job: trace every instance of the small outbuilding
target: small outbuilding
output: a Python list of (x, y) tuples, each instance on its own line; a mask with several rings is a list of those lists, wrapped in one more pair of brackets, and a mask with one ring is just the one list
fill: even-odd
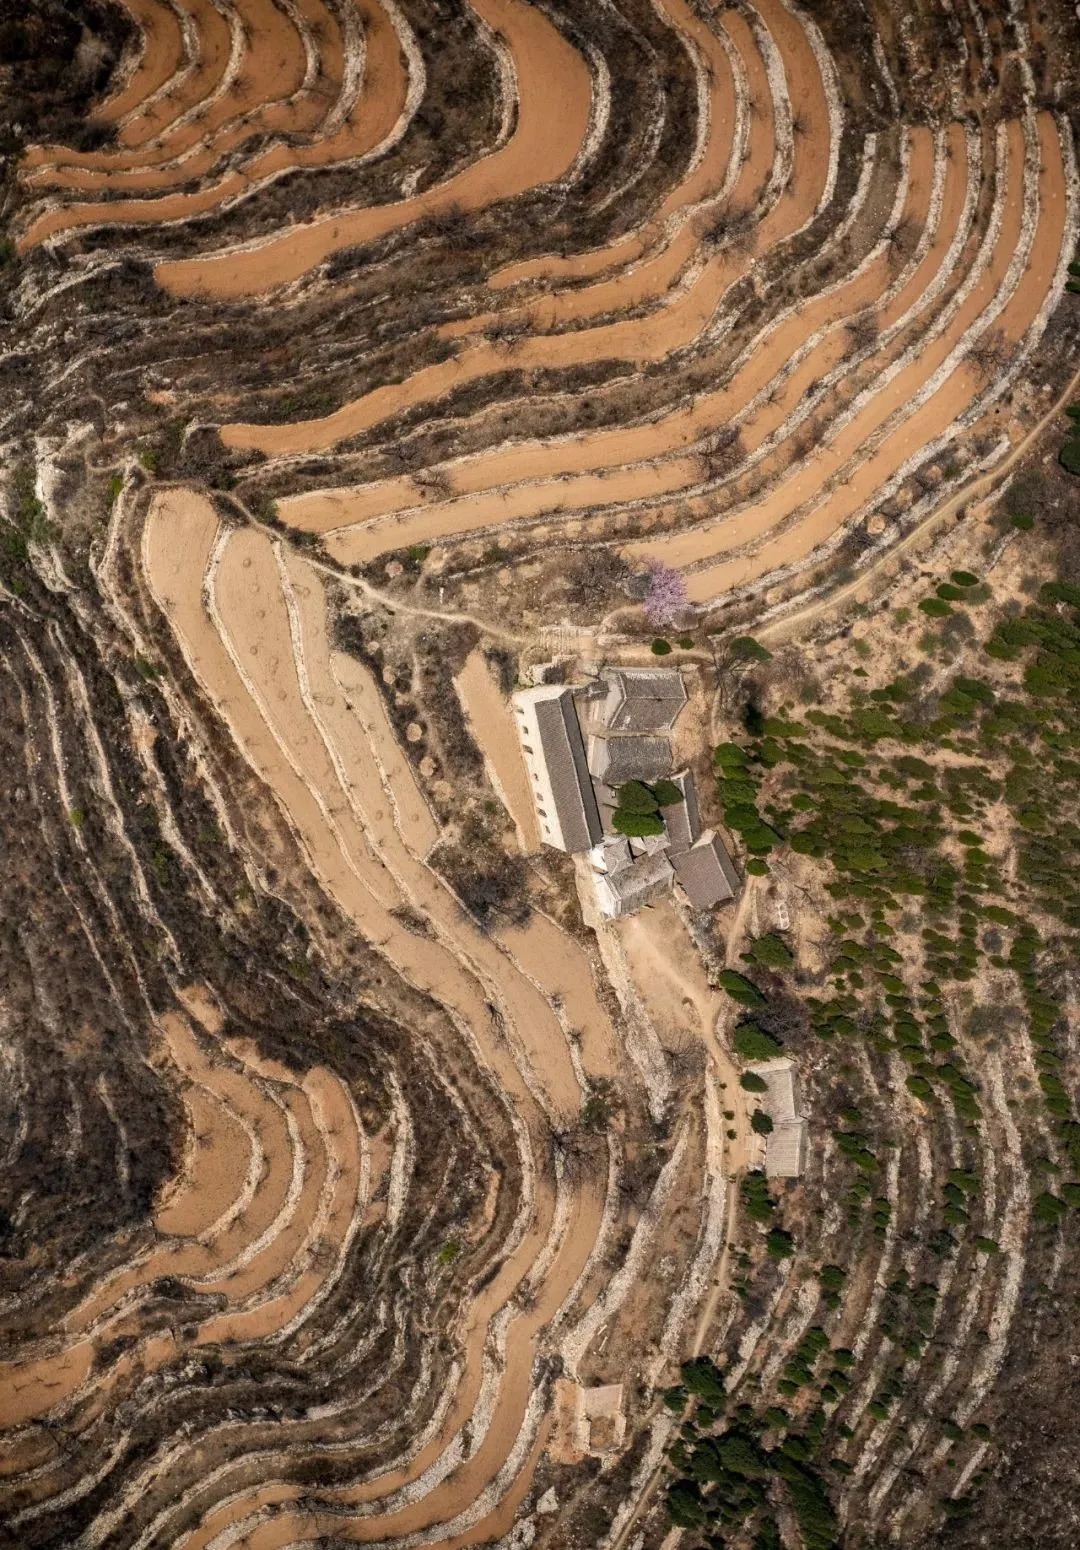
[(703, 910), (735, 898), (741, 885), (738, 874), (719, 836), (712, 830), (704, 832), (687, 850), (673, 851), (671, 859), (676, 878), (692, 908)]
[(748, 1068), (767, 1083), (767, 1091), (762, 1096), (762, 1106), (773, 1121), (773, 1131), (766, 1137), (765, 1156), (765, 1172), (768, 1177), (795, 1178), (804, 1174), (807, 1161), (808, 1139), (807, 1120), (798, 1112), (801, 1105), (797, 1074), (791, 1060), (781, 1059), (752, 1065)]

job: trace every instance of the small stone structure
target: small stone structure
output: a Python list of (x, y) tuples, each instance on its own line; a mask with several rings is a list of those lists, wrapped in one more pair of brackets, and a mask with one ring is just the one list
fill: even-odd
[(773, 1120), (774, 1129), (765, 1139), (765, 1172), (768, 1177), (795, 1178), (805, 1173), (808, 1145), (808, 1128), (806, 1119), (798, 1113), (801, 1101), (797, 1074), (791, 1061), (785, 1059), (753, 1064), (748, 1067), (767, 1083), (767, 1092), (762, 1095), (761, 1105)]
[(557, 1438), (553, 1452), (562, 1461), (580, 1460), (586, 1457), (602, 1458), (619, 1451), (625, 1439), (626, 1421), (623, 1406), (623, 1385), (619, 1383), (588, 1387), (564, 1378), (555, 1383), (555, 1399)]

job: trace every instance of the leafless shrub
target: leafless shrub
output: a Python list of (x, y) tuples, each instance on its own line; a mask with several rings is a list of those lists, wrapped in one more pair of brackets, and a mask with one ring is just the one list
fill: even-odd
[(991, 381), (1003, 374), (1010, 362), (1012, 355), (1012, 349), (1002, 329), (994, 328), (985, 332), (969, 349), (968, 357), (984, 380)]
[(715, 249), (730, 247), (738, 251), (743, 250), (752, 243), (755, 225), (753, 211), (746, 209), (730, 209), (717, 214), (704, 226), (701, 235), (703, 245)]
[(867, 310), (848, 320), (845, 326), (851, 345), (852, 353), (860, 354), (873, 348), (879, 338), (879, 324), (875, 312)]
[(904, 215), (896, 223), (886, 237), (888, 257), (890, 266), (896, 268), (901, 267), (914, 253), (918, 245), (919, 237), (919, 225), (910, 215)]
[(445, 470), (435, 467), (413, 475), (413, 482), (419, 491), (423, 499), (438, 500), (447, 500), (453, 495), (453, 488), (449, 475)]
[(695, 456), (700, 471), (702, 482), (711, 482), (722, 478), (733, 472), (744, 459), (745, 451), (740, 431), (735, 426), (726, 426), (707, 439), (697, 450)]

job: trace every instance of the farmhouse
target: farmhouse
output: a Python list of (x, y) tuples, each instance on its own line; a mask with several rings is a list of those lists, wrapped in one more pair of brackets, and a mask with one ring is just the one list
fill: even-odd
[(543, 843), (570, 853), (586, 851), (600, 840), (603, 830), (571, 688), (545, 685), (519, 691), (512, 696), (520, 740), (537, 810)]
[[(736, 897), (740, 878), (717, 834), (703, 830), (693, 777), (688, 769), (673, 774), (674, 755), (669, 735), (688, 697), (681, 674), (671, 669), (607, 669), (583, 686), (543, 685), (518, 691), (511, 698), (544, 843), (568, 853), (587, 855), (586, 875), (601, 915), (615, 919), (648, 905), (676, 886), (693, 909), (707, 909)], [(642, 832), (630, 834), (619, 820), (620, 791), (629, 786), (650, 787), (662, 780), (673, 785), (679, 799), (666, 803)]]

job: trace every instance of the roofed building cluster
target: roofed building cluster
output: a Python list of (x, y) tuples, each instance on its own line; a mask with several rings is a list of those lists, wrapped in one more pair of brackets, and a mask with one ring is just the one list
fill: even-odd
[[(542, 685), (517, 691), (512, 697), (517, 725), (544, 843), (568, 853), (587, 855), (597, 906), (605, 917), (628, 915), (678, 887), (693, 909), (707, 909), (736, 897), (740, 887), (739, 876), (720, 838), (702, 825), (692, 771), (677, 771), (670, 734), (688, 698), (680, 672), (652, 667), (606, 669), (585, 685)], [(663, 781), (665, 799), (648, 823), (628, 826), (619, 822), (626, 790), (647, 791)]]

